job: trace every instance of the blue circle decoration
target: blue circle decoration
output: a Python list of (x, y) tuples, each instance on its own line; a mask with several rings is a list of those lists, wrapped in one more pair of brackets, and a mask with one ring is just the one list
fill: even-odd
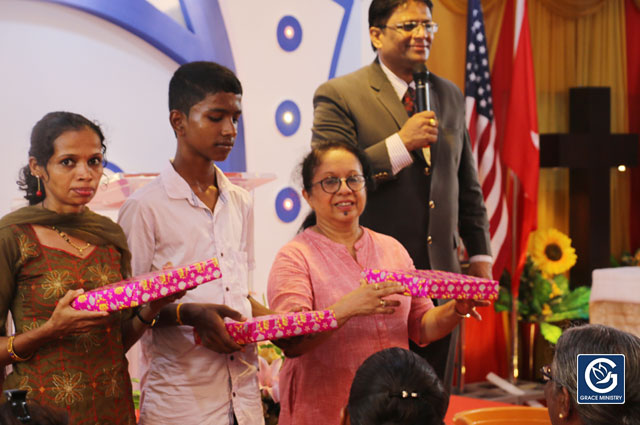
[(277, 39), (280, 46), (284, 51), (290, 52), (298, 48), (302, 40), (302, 29), (298, 20), (294, 16), (286, 15), (279, 21), (277, 29)]
[(297, 218), (299, 214), (301, 206), (300, 198), (296, 190), (290, 187), (287, 187), (279, 191), (275, 201), (275, 207), (278, 218), (285, 223), (291, 222)]
[(300, 123), (300, 111), (296, 103), (290, 100), (284, 100), (278, 107), (275, 114), (275, 119), (278, 130), (285, 136), (291, 136), (298, 130)]

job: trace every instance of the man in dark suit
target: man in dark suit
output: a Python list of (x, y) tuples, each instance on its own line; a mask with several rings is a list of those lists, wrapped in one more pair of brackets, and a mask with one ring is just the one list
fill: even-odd
[[(425, 64), (437, 25), (431, 19), (432, 0), (373, 0), (369, 10), (370, 40), (378, 55), (374, 63), (350, 74), (328, 81), (319, 87), (314, 96), (313, 140), (327, 139), (340, 140), (359, 145), (368, 154), (373, 166), (377, 187), (368, 197), (368, 204), (359, 222), (376, 231), (393, 236), (405, 246), (419, 269), (434, 269), (459, 272), (458, 245), (461, 237), (470, 256), (469, 274), (482, 277), (491, 277), (491, 257), (487, 215), (465, 124), (464, 99), (458, 88), (449, 81), (431, 74), (429, 89), (432, 110), (413, 113), (411, 90), (415, 89), (412, 73), (417, 64)], [(442, 378), (447, 357), (448, 341), (440, 341), (427, 346), (426, 357)]]

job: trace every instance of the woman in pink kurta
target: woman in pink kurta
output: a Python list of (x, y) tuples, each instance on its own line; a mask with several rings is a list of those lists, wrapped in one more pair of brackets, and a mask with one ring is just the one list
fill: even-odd
[(340, 327), (337, 331), (293, 339), (283, 345), (287, 358), (280, 373), (281, 425), (339, 424), (341, 409), (347, 404), (350, 385), (357, 368), (369, 355), (389, 347), (408, 348), (408, 338), (422, 345), (445, 336), (468, 314), (475, 314), (473, 301), (458, 301), (436, 307), (426, 298), (412, 298), (402, 295), (404, 288), (393, 281), (371, 286), (362, 282), (361, 271), (366, 268), (413, 269), (413, 262), (404, 247), (395, 239), (360, 226), (358, 221), (366, 202), (366, 183), (370, 174), (366, 158), (356, 148), (335, 142), (317, 143), (303, 162), (303, 195), (315, 213), (316, 222), (299, 234), (279, 251), (272, 267), (268, 284), (268, 296), (271, 309), (283, 312), (305, 310), (334, 309)]

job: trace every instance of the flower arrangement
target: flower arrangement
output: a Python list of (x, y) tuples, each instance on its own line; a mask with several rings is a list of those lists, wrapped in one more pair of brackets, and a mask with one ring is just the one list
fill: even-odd
[[(540, 326), (540, 332), (547, 341), (555, 344), (562, 332), (561, 327), (553, 324), (564, 320), (588, 319), (588, 309), (590, 293), (590, 288), (582, 286), (571, 290), (568, 279), (564, 274), (575, 264), (577, 257), (572, 247), (570, 238), (555, 228), (543, 231), (536, 231), (533, 235), (531, 249), (520, 278), (520, 287), (517, 305), (520, 320), (528, 322), (538, 322)], [(507, 273), (502, 276), (499, 298), (495, 305), (496, 311), (510, 311), (512, 303), (510, 288), (511, 277)]]
[(633, 256), (630, 252), (624, 252), (621, 257), (622, 258), (618, 261), (615, 257), (611, 256), (611, 263), (613, 267), (634, 266), (640, 266), (640, 247)]
[(281, 349), (270, 342), (262, 342), (258, 344), (258, 359), (259, 363), (258, 376), (259, 385), (262, 399), (264, 416), (266, 425), (273, 425), (277, 424), (280, 410), (279, 399), (279, 372), (284, 361), (284, 355)]

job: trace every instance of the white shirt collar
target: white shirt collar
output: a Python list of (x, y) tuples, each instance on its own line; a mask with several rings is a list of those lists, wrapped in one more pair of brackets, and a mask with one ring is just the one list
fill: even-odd
[(413, 81), (409, 84), (395, 74), (379, 59), (379, 63), (383, 71), (397, 94), (399, 99), (402, 100), (409, 86), (415, 89), (415, 84)]
[[(163, 185), (167, 194), (170, 198), (181, 199), (187, 199), (195, 206), (199, 204), (194, 193), (184, 178), (177, 173), (174, 168), (171, 160), (169, 164), (160, 174)], [(216, 175), (216, 180), (219, 192), (219, 199), (226, 203), (226, 193), (233, 187), (230, 181), (218, 167), (214, 164)]]

